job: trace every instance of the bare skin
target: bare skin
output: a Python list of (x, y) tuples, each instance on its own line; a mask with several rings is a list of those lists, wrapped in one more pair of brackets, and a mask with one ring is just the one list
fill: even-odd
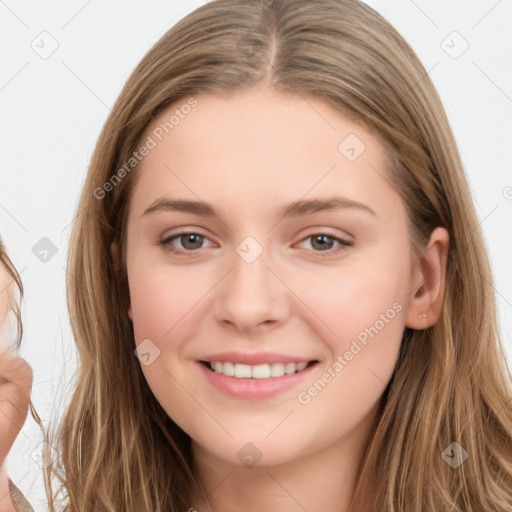
[[(8, 485), (7, 456), (27, 417), (32, 383), (33, 378), (31, 369), (27, 362), (13, 353), (9, 346), (10, 340), (0, 339), (0, 511), (5, 512), (16, 512), (10, 496)], [(4, 325), (8, 320), (7, 316), (12, 306), (12, 292), (13, 280), (2, 266), (0, 266), (0, 326)], [(7, 332), (0, 328), (0, 332)]]
[[(254, 90), (236, 97), (198, 96), (198, 107), (146, 156), (140, 168), (141, 175), (131, 202), (128, 230), (128, 265), (131, 305), (127, 313), (133, 322), (136, 344), (148, 338), (161, 354), (143, 370), (153, 392), (169, 415), (191, 436), (200, 479), (209, 494), (206, 505), (195, 495), (191, 509), (229, 512), (279, 509), (285, 512), (308, 510), (347, 511), (355, 482), (355, 470), (372, 426), (378, 400), (392, 375), (404, 328), (423, 329), (438, 321), (442, 305), (449, 238), (445, 229), (435, 229), (418, 267), (412, 268), (403, 201), (385, 179), (384, 149), (376, 137), (317, 99), (281, 96), (270, 90)], [(275, 352), (317, 361), (307, 377), (292, 388), (270, 398), (250, 400), (228, 396), (211, 385), (199, 368), (198, 358), (228, 350), (246, 353)], [(28, 363), (8, 350), (3, 339), (0, 367), (0, 510), (14, 512), (7, 485), (7, 456), (27, 416), (33, 375)], [(335, 193), (370, 207), (374, 213), (352, 207), (281, 218), (277, 207), (295, 200), (329, 198)], [(220, 215), (209, 217), (186, 212), (164, 211), (143, 216), (145, 209), (162, 197), (209, 201)], [(351, 162), (337, 148), (347, 134), (355, 134), (366, 145), (364, 152)], [(200, 249), (183, 247), (187, 237), (174, 239), (164, 247), (156, 243), (182, 228), (202, 235)], [(383, 327), (352, 357), (345, 356), (366, 327), (375, 326), (384, 313)], [(11, 280), (1, 268), (0, 326), (10, 306), (5, 287)], [(249, 442), (257, 464), (249, 467), (243, 456)], [(314, 394), (312, 384), (331, 375), (326, 386)], [(240, 256), (245, 252), (253, 255), (259, 247), (263, 251), (250, 263)], [(148, 133), (169, 115), (165, 111), (148, 129)], [(345, 357), (341, 373), (332, 370), (340, 357)], [(112, 256), (117, 259), (118, 247), (112, 244)], [(171, 246), (184, 252), (182, 257), (171, 251)], [(246, 236), (252, 236), (252, 246), (247, 246)], [(348, 247), (332, 236), (352, 243)]]
[[(396, 362), (404, 328), (423, 329), (437, 322), (442, 308), (449, 237), (445, 229), (435, 229), (418, 266), (413, 267), (404, 202), (386, 178), (385, 149), (378, 138), (319, 99), (284, 96), (268, 89), (254, 89), (234, 96), (196, 95), (197, 106), (143, 159), (129, 209), (127, 260), (131, 304), (127, 313), (133, 322), (136, 346), (146, 339), (160, 352), (151, 363), (141, 367), (153, 392), (170, 417), (191, 436), (200, 479), (207, 491), (209, 509), (218, 512), (277, 510), (285, 512), (312, 510), (348, 512), (355, 482), (355, 471), (374, 419), (377, 404), (391, 377)], [(212, 385), (199, 359), (225, 351), (253, 354), (271, 352), (318, 361), (296, 385), (269, 398), (249, 399), (231, 396)], [(278, 208), (293, 201), (325, 198), (340, 195), (372, 209), (349, 207), (283, 217)], [(219, 215), (208, 216), (186, 211), (160, 210), (144, 215), (145, 210), (162, 197), (211, 203)], [(351, 133), (366, 145), (364, 151), (353, 160), (354, 138), (345, 153), (337, 147)], [(367, 327), (378, 330), (355, 355), (344, 357)], [(144, 139), (178, 107), (178, 102), (160, 115), (147, 130)], [(177, 236), (164, 246), (157, 243), (183, 230), (200, 236)], [(309, 390), (318, 379), (329, 382), (317, 393)], [(196, 496), (190, 507), (200, 511), (208, 509)], [(248, 451), (257, 464), (249, 466), (243, 456)], [(333, 370), (340, 356), (344, 358), (343, 371)], [(112, 244), (113, 259), (118, 259), (118, 246)], [(257, 256), (249, 264), (243, 255)]]

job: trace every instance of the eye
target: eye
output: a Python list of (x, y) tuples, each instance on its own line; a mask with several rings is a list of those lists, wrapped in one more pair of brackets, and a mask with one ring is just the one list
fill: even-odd
[[(208, 240), (204, 235), (199, 233), (182, 231), (165, 238), (158, 243), (170, 251), (177, 254), (183, 254), (192, 252), (202, 248), (203, 241)], [(181, 248), (177, 248), (172, 244), (177, 238), (181, 244)]]
[[(167, 250), (178, 255), (183, 255), (197, 251), (202, 248), (204, 241), (209, 239), (200, 233), (189, 231), (181, 231), (163, 239), (158, 243)], [(308, 236), (301, 241), (300, 244), (311, 238), (311, 248), (316, 252), (326, 253), (328, 255), (336, 254), (341, 251), (345, 250), (345, 248), (353, 246), (353, 242), (325, 233), (317, 233)], [(180, 243), (181, 247), (176, 247), (174, 243), (177, 239)], [(337, 243), (337, 247), (333, 248)]]
[[(345, 248), (353, 246), (353, 242), (346, 240), (342, 238), (333, 236), (326, 233), (316, 233), (304, 238), (301, 242), (311, 239), (311, 246), (315, 252), (323, 252), (328, 254), (326, 255), (336, 254), (341, 251), (345, 250)], [(337, 243), (338, 247), (333, 249), (333, 245)]]

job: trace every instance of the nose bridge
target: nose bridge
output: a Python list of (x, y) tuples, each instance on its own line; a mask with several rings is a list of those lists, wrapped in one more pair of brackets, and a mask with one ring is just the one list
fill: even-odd
[(233, 267), (229, 281), (230, 293), (231, 296), (237, 295), (241, 298), (248, 302), (251, 301), (255, 303), (269, 298), (270, 294), (271, 279), (272, 275), (266, 266), (270, 264), (268, 257), (269, 253), (268, 249), (264, 247), (251, 236), (250, 239), (246, 239), (236, 247), (232, 260)]
[(271, 251), (253, 237), (246, 237), (235, 249), (232, 259), (232, 266), (231, 270), (224, 279), (220, 294), (217, 298), (216, 310), (219, 320), (228, 321), (239, 326), (239, 328), (248, 328), (267, 321), (282, 319), (285, 306), (284, 288), (269, 269), (273, 267), (269, 257)]
[(268, 260), (268, 251), (264, 250), (258, 255), (254, 255), (253, 249), (249, 249), (249, 251), (242, 253), (240, 245), (233, 258), (232, 283), (237, 289), (245, 290), (247, 292), (268, 293), (269, 282), (269, 274), (271, 274), (267, 267), (270, 263)]

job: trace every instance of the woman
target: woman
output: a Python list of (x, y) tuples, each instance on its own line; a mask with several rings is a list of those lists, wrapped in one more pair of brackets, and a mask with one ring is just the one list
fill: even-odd
[(14, 503), (17, 511), (33, 510), (16, 485), (7, 478), (7, 469), (6, 464), (7, 454), (26, 418), (29, 406), (34, 419), (42, 426), (39, 418), (30, 400), (30, 391), (32, 384), (32, 370), (25, 360), (15, 355), (13, 351), (19, 349), (23, 332), (21, 320), (20, 301), (23, 296), (23, 287), (20, 277), (8, 255), (3, 241), (0, 236), (0, 437), (1, 441), (0, 446), (0, 510), (11, 510)]
[[(46, 473), (51, 510), (220, 510), (453, 511), (512, 510), (512, 386), (497, 326), (495, 301), (488, 258), (457, 148), (439, 97), (422, 64), (402, 37), (377, 13), (359, 1), (268, 1), (218, 0), (204, 5), (179, 22), (150, 50), (128, 80), (105, 125), (92, 158), (70, 243), (68, 303), (80, 364), (75, 390), (62, 425), (47, 436), (60, 458)], [(49, 488), (52, 474), (58, 488)]]

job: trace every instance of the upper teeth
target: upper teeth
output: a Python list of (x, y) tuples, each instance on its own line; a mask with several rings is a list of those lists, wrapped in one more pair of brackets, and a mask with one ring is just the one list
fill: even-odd
[(308, 363), (307, 362), (295, 363), (282, 363), (262, 364), (253, 366), (244, 364), (236, 364), (228, 362), (209, 362), (211, 369), (217, 373), (221, 373), (227, 376), (239, 378), (250, 378), (263, 379), (275, 377), (280, 377), (286, 374), (291, 374), (305, 369)]

